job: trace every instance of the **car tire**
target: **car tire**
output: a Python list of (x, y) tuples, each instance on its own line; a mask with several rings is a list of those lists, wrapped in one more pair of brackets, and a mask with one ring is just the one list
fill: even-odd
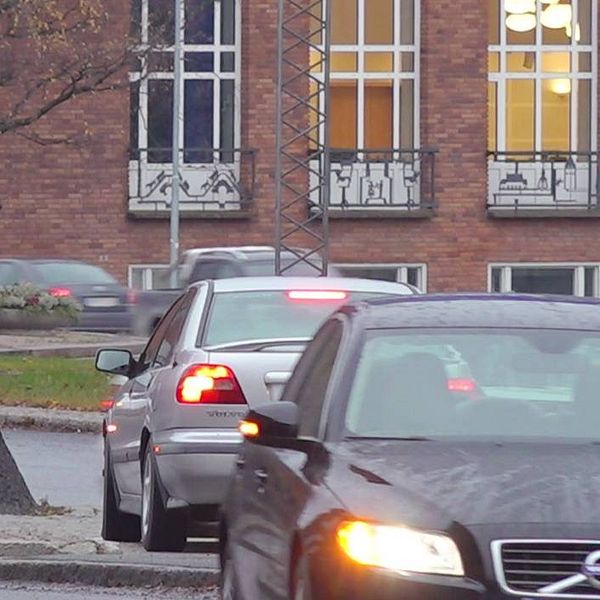
[(151, 450), (151, 444), (148, 443), (146, 449), (142, 466), (142, 504), (141, 527), (141, 540), (144, 547), (147, 551), (170, 552), (179, 552), (184, 549), (186, 542), (186, 520), (181, 514), (167, 512), (163, 504), (155, 462)]
[(229, 545), (227, 543), (222, 559), (220, 579), (220, 596), (221, 600), (240, 600), (240, 596), (238, 591), (234, 568)]
[(116, 487), (116, 483), (112, 469), (108, 444), (105, 442), (104, 459), (103, 496), (103, 507), (102, 528), (101, 535), (104, 540), (122, 542), (139, 542), (141, 533), (140, 529), (140, 516), (129, 514), (121, 512), (118, 507)]
[(292, 589), (292, 593), (291, 600), (313, 600), (314, 596), (313, 595), (308, 561), (304, 555), (300, 555), (298, 559), (293, 572)]

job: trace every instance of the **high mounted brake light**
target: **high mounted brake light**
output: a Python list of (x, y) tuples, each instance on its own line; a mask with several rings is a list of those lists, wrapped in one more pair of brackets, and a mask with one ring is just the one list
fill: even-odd
[(287, 296), (291, 300), (308, 301), (312, 300), (319, 301), (338, 301), (345, 300), (348, 296), (347, 292), (338, 290), (292, 290), (287, 292)]
[(467, 378), (450, 378), (448, 381), (448, 390), (454, 392), (461, 392), (468, 393), (476, 391), (477, 386), (474, 380)]
[(246, 399), (232, 370), (228, 366), (205, 364), (197, 364), (188, 368), (182, 376), (177, 387), (176, 398), (179, 403), (191, 405), (206, 404), (246, 404)]

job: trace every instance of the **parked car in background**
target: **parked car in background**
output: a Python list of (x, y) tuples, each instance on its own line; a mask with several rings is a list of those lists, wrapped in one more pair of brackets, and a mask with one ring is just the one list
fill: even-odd
[(212, 523), (215, 533), (219, 506), (223, 499), (241, 441), (236, 427), (249, 408), (270, 401), (276, 401), (296, 361), (321, 322), (343, 303), (380, 296), (411, 295), (417, 291), (406, 284), (357, 279), (293, 277), (250, 277), (203, 281), (192, 285), (171, 307), (159, 323), (138, 360), (125, 350), (101, 350), (95, 364), (100, 371), (129, 377), (119, 392), (104, 421), (105, 447), (103, 525), (102, 534), (105, 539), (117, 541), (142, 541), (147, 550), (181, 551), (188, 535), (207, 534), (207, 523)]
[(135, 301), (135, 292), (123, 286), (114, 278), (100, 267), (79, 261), (48, 259), (26, 259), (0, 258), (0, 286), (26, 282), (31, 283), (47, 291), (54, 296), (71, 297), (81, 305), (82, 311), (77, 328), (92, 331), (130, 331), (132, 322), (132, 305)]
[[(267, 246), (245, 246), (243, 247), (223, 247), (190, 249), (182, 253), (178, 270), (178, 288), (140, 292), (135, 309), (133, 330), (138, 336), (149, 336), (162, 316), (183, 290), (193, 283), (209, 279), (214, 280), (237, 277), (275, 276), (275, 248)], [(286, 271), (285, 276), (318, 276), (320, 271), (301, 260)], [(290, 252), (282, 252), (282, 264), (289, 266), (296, 262), (297, 257)], [(329, 268), (329, 276), (340, 276), (339, 272), (334, 268)], [(311, 261), (316, 265), (320, 265), (320, 259), (316, 257)]]
[[(472, 294), (377, 299), (341, 309), (329, 318), (307, 347), (284, 390), (281, 401), (253, 407), (239, 427), (246, 436), (222, 513), (220, 544), (223, 600), (365, 600), (469, 600), (599, 598), (600, 576), (600, 457), (598, 453), (600, 413), (600, 301), (596, 299)], [(476, 398), (453, 396), (446, 357), (450, 348), (461, 358), (481, 393)]]

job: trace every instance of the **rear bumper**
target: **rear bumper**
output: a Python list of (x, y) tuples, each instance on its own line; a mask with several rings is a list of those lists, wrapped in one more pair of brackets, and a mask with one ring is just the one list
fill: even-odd
[(178, 429), (157, 432), (152, 435), (152, 444), (161, 482), (167, 497), (167, 508), (189, 505), (211, 505), (220, 504), (224, 499), (235, 465), (235, 461), (241, 445), (241, 435), (235, 430), (207, 430)]

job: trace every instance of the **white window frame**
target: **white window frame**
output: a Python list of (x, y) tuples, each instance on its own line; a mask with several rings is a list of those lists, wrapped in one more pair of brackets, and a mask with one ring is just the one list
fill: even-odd
[[(394, 149), (400, 148), (400, 83), (404, 80), (413, 80), (413, 135), (412, 148), (420, 148), (420, 82), (421, 60), (420, 54), (421, 40), (421, 0), (414, 0), (413, 17), (413, 44), (405, 45), (401, 44), (401, 0), (394, 0), (394, 43), (390, 45), (369, 45), (365, 43), (365, 6), (368, 0), (356, 0), (358, 4), (357, 24), (358, 22), (357, 44), (331, 44), (330, 52), (353, 52), (357, 54), (357, 70), (345, 72), (331, 71), (330, 76), (331, 83), (337, 80), (357, 81), (357, 110), (356, 137), (357, 149), (364, 149), (365, 145), (365, 84), (367, 80), (392, 80), (393, 92), (393, 125), (392, 144)], [(394, 70), (390, 72), (365, 72), (365, 54), (370, 52), (393, 53)], [(414, 67), (412, 72), (400, 71), (398, 67), (403, 52), (411, 52), (414, 57)], [(324, 139), (326, 122), (322, 120), (319, 130), (320, 139)], [(324, 107), (325, 93), (323, 89), (320, 94), (320, 105)], [(322, 81), (324, 73), (314, 72), (313, 76)], [(324, 51), (324, 46), (319, 47)], [(329, 0), (323, 0), (324, 4)]]
[[(184, 44), (181, 53), (181, 68), (182, 78), (180, 84), (181, 99), (185, 98), (185, 82), (191, 80), (213, 80), (213, 148), (220, 148), (220, 115), (221, 111), (220, 80), (233, 80), (235, 109), (234, 114), (234, 148), (239, 148), (241, 144), (241, 61), (242, 37), (241, 0), (235, 0), (235, 44), (221, 44), (221, 0), (214, 0), (214, 44)], [(147, 72), (147, 66), (143, 63), (141, 71), (129, 73), (129, 82), (139, 82), (138, 129), (138, 149), (148, 149), (148, 101), (150, 80), (174, 80), (174, 72), (163, 71)], [(189, 52), (212, 52), (214, 56), (213, 72), (190, 72), (185, 70), (185, 54)], [(141, 0), (142, 13), (141, 24), (141, 48), (149, 48), (149, 0)], [(221, 72), (221, 54), (225, 52), (234, 52), (234, 72)], [(183, 100), (180, 105), (179, 120), (179, 135), (181, 140), (185, 140), (185, 125), (184, 121), (185, 109)], [(158, 51), (167, 51), (174, 52), (174, 46), (162, 46), (153, 48)], [(194, 0), (182, 0), (182, 23), (185, 28), (185, 2)], [(138, 158), (142, 164), (147, 163), (147, 155), (143, 151)], [(181, 149), (181, 160), (183, 160), (184, 148)]]
[(133, 276), (134, 270), (142, 270), (142, 291), (151, 290), (155, 289), (153, 285), (154, 274), (152, 270), (159, 269), (170, 269), (170, 265), (157, 263), (155, 264), (130, 264), (128, 267), (128, 287), (133, 288)]
[(571, 268), (574, 272), (574, 286), (573, 295), (580, 297), (585, 297), (585, 268), (594, 268), (593, 297), (600, 297), (600, 263), (562, 262), (524, 262), (522, 263), (492, 263), (488, 264), (488, 283), (487, 288), (488, 292), (493, 292), (493, 279), (492, 274), (494, 269), (501, 269), (501, 286), (500, 293), (512, 293), (512, 270), (520, 268)]
[(354, 268), (359, 269), (396, 269), (396, 282), (404, 283), (408, 283), (408, 269), (417, 269), (418, 277), (417, 288), (421, 291), (427, 293), (427, 284), (428, 276), (426, 263), (334, 263), (330, 266), (343, 269), (345, 268), (350, 269)]
[[(496, 147), (488, 150), (502, 152), (511, 151), (506, 148), (506, 85), (508, 80), (527, 80), (535, 82), (535, 100), (534, 147), (531, 151), (542, 152), (542, 85), (545, 80), (558, 79), (567, 79), (571, 80), (570, 144), (572, 152), (578, 149), (578, 129), (577, 124), (578, 102), (578, 81), (583, 80), (591, 80), (591, 100), (590, 107), (591, 139), (590, 152), (597, 151), (598, 123), (598, 0), (592, 0), (591, 5), (592, 18), (591, 25), (591, 44), (581, 44), (576, 42), (576, 35), (572, 35), (570, 44), (554, 45), (543, 43), (542, 27), (540, 18), (542, 5), (536, 0), (536, 43), (532, 45), (508, 45), (507, 40), (507, 30), (504, 23), (505, 7), (505, 0), (498, 0), (500, 4), (500, 44), (488, 45), (488, 53), (499, 53), (499, 72), (488, 72), (488, 81), (496, 83), (496, 114), (488, 117), (496, 119)], [(571, 63), (570, 73), (542, 73), (542, 56), (543, 52), (569, 52)], [(535, 54), (535, 70), (531, 72), (507, 72), (507, 52), (531, 52)], [(591, 71), (579, 73), (577, 60), (572, 59), (585, 52), (591, 53)], [(573, 7), (573, 23), (577, 23), (578, 0), (570, 0)], [(547, 150), (564, 150), (558, 147)]]

